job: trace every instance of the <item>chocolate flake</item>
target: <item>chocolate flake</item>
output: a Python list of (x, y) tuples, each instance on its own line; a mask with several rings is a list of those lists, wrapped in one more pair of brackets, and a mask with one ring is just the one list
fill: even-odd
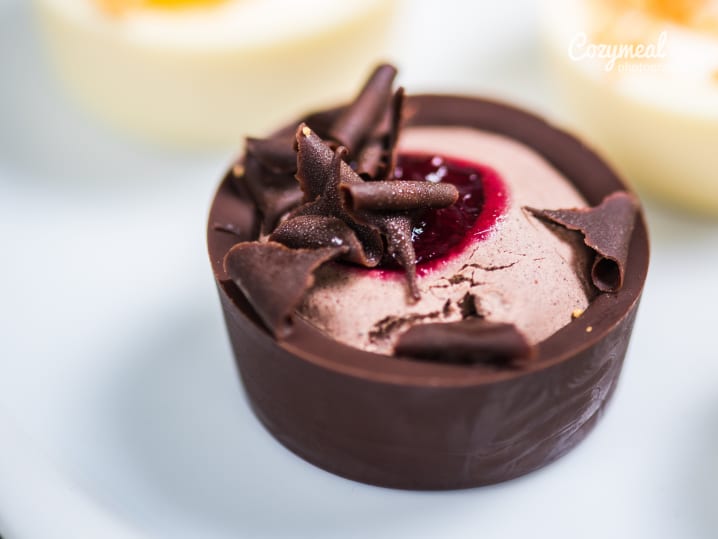
[(459, 322), (423, 324), (412, 327), (400, 337), (395, 347), (395, 355), (424, 360), (455, 364), (472, 364), (489, 363), (506, 365), (531, 359), (536, 352), (523, 335), (513, 324), (490, 322), (480, 318), (468, 318)]
[[(381, 65), (373, 73), (354, 102), (336, 120), (330, 121), (331, 115), (311, 117), (326, 136), (326, 141), (304, 123), (299, 126), (293, 138), (284, 133), (265, 139), (247, 138), (244, 160), (235, 169), (234, 184), (251, 195), (262, 218), (262, 231), (273, 244), (301, 251), (331, 249), (340, 249), (325, 261), (335, 257), (367, 267), (376, 267), (387, 254), (404, 268), (411, 297), (420, 299), (416, 273), (416, 257), (412, 242), (412, 221), (423, 209), (442, 208), (453, 204), (459, 196), (456, 188), (450, 184), (392, 181), (396, 156), (396, 148), (403, 115), (404, 92), (402, 87), (392, 94), (392, 85), (397, 71), (392, 65)], [(258, 311), (264, 309), (263, 318), (273, 331), (279, 331), (285, 311), (275, 306), (269, 309), (257, 306)], [(361, 175), (354, 171), (345, 158), (350, 154)], [(254, 268), (260, 272), (270, 265), (268, 261)], [(274, 302), (261, 299), (260, 303), (272, 306)], [(284, 252), (275, 247), (270, 253)], [(306, 270), (299, 277), (308, 275)]]
[(362, 150), (357, 160), (357, 173), (364, 179), (370, 180), (378, 176), (382, 168), (382, 162), (385, 152), (382, 142), (377, 139), (368, 142)]
[(365, 144), (357, 158), (357, 171), (361, 177), (368, 180), (377, 181), (391, 179), (397, 159), (397, 144), (403, 116), (404, 100), (404, 89), (400, 87), (395, 93), (388, 108), (382, 120), (376, 127), (373, 134)]
[(363, 181), (342, 158), (338, 161), (339, 171), (336, 170), (335, 155), (338, 150), (343, 158), (346, 154), (346, 149), (341, 146), (335, 151), (303, 122), (298, 128), (295, 135), (298, 149), (296, 178), (304, 195), (304, 202), (314, 202), (322, 196), (328, 204), (325, 209), (336, 211), (340, 208), (340, 204), (338, 188), (340, 183), (346, 184), (359, 183)]
[[(383, 253), (382, 234), (386, 239), (388, 253), (405, 269), (410, 296), (415, 299), (420, 298), (416, 275), (416, 258), (412, 240), (413, 210), (430, 207), (445, 207), (454, 203), (458, 197), (458, 193), (453, 185), (428, 182), (412, 182), (396, 181), (366, 182), (342, 159), (346, 154), (346, 149), (340, 145), (335, 151), (307, 126), (302, 123), (296, 133), (299, 156), (297, 178), (307, 199), (311, 200), (292, 213), (285, 226), (298, 216), (317, 215), (335, 217), (345, 222), (354, 232), (364, 248), (363, 254), (355, 250), (349, 252), (349, 259), (370, 261), (370, 267), (378, 264)], [(325, 232), (319, 232), (320, 236), (326, 237)], [(307, 230), (307, 236), (315, 233)]]
[(291, 175), (279, 172), (275, 172), (264, 166), (258, 158), (248, 153), (245, 157), (244, 167), (239, 168), (240, 176), (234, 175), (232, 180), (238, 187), (245, 188), (250, 194), (262, 216), (262, 222), (264, 230), (271, 230), (281, 216), (301, 203), (302, 199), (302, 193)]
[(388, 155), (387, 160), (387, 164), (385, 168), (384, 173), (381, 178), (375, 179), (385, 179), (393, 174), (397, 159), (397, 144), (401, 127), (402, 115), (404, 107), (404, 88), (400, 87), (395, 93), (392, 102), (390, 112), (391, 115), (389, 132), (387, 136), (387, 142), (386, 151)]
[[(350, 259), (361, 259), (367, 267), (374, 267), (380, 262), (384, 251), (383, 243), (377, 227), (356, 222), (347, 212), (343, 204), (339, 189), (341, 184), (363, 183), (363, 181), (342, 158), (346, 153), (346, 149), (340, 146), (333, 152), (323, 140), (303, 123), (298, 129), (296, 134), (299, 152), (297, 178), (305, 194), (305, 199), (314, 196), (315, 198), (301, 206), (291, 214), (287, 223), (300, 216), (321, 216), (334, 217), (343, 221), (349, 226), (363, 246), (361, 255), (356, 250), (348, 252)], [(307, 235), (312, 232), (307, 230)]]
[(253, 138), (250, 137), (246, 139), (246, 152), (257, 158), (264, 167), (271, 171), (276, 173), (293, 174), (296, 170), (297, 165), (296, 158), (296, 153), (294, 149), (294, 137), (290, 134), (261, 139)]
[(284, 338), (292, 331), (293, 314), (306, 292), (314, 283), (313, 273), (320, 265), (345, 253), (349, 248), (345, 246), (311, 249), (291, 249), (278, 243), (246, 242), (235, 245), (226, 255), (224, 261), (224, 268), (227, 274), (240, 289), (265, 324), (276, 338)]
[(372, 258), (365, 251), (363, 246), (352, 229), (343, 221), (335, 217), (316, 215), (299, 215), (280, 224), (269, 237), (270, 241), (278, 242), (291, 248), (310, 248), (348, 246), (348, 252), (342, 256), (344, 260), (367, 267), (376, 266), (380, 260), (380, 255), (376, 255)]
[(412, 240), (413, 216), (408, 212), (374, 212), (370, 211), (358, 212), (351, 211), (351, 216), (355, 221), (379, 230), (385, 238), (388, 254), (404, 269), (410, 296), (416, 300), (420, 299), (420, 294), (416, 277), (416, 256)]
[(416, 256), (412, 241), (412, 218), (407, 215), (400, 215), (393, 215), (377, 216), (374, 220), (386, 237), (388, 252), (399, 264), (404, 269), (410, 294), (414, 300), (419, 300), (421, 296), (418, 287), (416, 271)]
[(603, 292), (617, 292), (622, 287), (631, 238), (635, 223), (638, 206), (634, 196), (624, 191), (618, 191), (609, 195), (597, 206), (589, 208), (550, 210), (540, 210), (528, 207), (525, 208), (535, 216), (583, 234), (585, 244), (597, 253), (591, 271), (592, 282), (596, 288)]
[(426, 181), (372, 181), (341, 186), (344, 203), (356, 211), (395, 211), (445, 208), (455, 203), (458, 198), (458, 191), (454, 185), (446, 183), (434, 183)]
[(391, 88), (397, 72), (396, 68), (388, 64), (383, 64), (376, 68), (354, 101), (340, 116), (335, 122), (329, 132), (329, 137), (347, 148), (351, 154), (357, 153), (361, 145), (369, 136), (377, 124), (381, 121), (391, 97)]

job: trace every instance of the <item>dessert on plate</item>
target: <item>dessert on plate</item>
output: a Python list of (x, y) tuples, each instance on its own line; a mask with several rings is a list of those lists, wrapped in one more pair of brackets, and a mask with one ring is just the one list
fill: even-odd
[(247, 138), (245, 152), (223, 179), (213, 202), (208, 225), (209, 254), (239, 372), (257, 416), (277, 439), (304, 459), (337, 474), (363, 482), (399, 488), (428, 489), (462, 488), (506, 480), (533, 471), (563, 455), (586, 435), (601, 414), (617, 383), (647, 269), (649, 242), (638, 202), (604, 162), (577, 140), (536, 117), (507, 105), (476, 98), (437, 95), (405, 96), (402, 88), (392, 89), (396, 71), (390, 64), (377, 67), (352, 103), (306, 115), (265, 138)]
[(718, 167), (718, 155), (714, 150), (718, 134), (718, 3), (714, 0), (544, 0), (543, 6), (546, 48), (554, 71), (557, 88), (571, 125), (597, 146), (629, 181), (671, 203), (702, 213), (718, 215), (718, 183), (715, 172)]
[(92, 112), (123, 130), (155, 142), (190, 148), (236, 147), (241, 142), (240, 132), (263, 132), (326, 101), (349, 98), (361, 80), (360, 70), (369, 68), (384, 54), (396, 4), (396, 0), (305, 0), (298, 2), (291, 0), (33, 0), (55, 70), (73, 95)]

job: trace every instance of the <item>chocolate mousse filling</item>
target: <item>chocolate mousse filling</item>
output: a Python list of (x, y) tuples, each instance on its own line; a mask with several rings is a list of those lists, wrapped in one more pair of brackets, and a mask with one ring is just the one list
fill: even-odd
[(391, 66), (380, 66), (351, 105), (311, 114), (264, 139), (248, 139), (245, 154), (222, 181), (211, 210), (208, 233), (209, 252), (239, 371), (257, 416), (282, 443), (307, 460), (337, 474), (370, 483), (401, 488), (442, 489), (482, 485), (516, 477), (554, 461), (586, 436), (615, 390), (648, 266), (648, 239), (638, 202), (609, 168), (579, 141), (532, 115), (492, 101), (450, 96), (407, 96), (391, 89), (396, 72)]

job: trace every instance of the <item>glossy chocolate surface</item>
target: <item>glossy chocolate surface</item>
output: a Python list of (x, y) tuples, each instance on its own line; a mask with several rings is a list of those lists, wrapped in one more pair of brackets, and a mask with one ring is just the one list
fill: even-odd
[[(416, 361), (373, 354), (338, 343), (297, 318), (289, 336), (280, 343), (270, 335), (237, 287), (223, 274), (222, 259), (233, 244), (256, 238), (260, 225), (249, 193), (238, 193), (227, 175), (218, 191), (210, 214), (208, 236), (209, 252), (239, 372), (257, 416), (280, 442), (308, 461), (334, 473), (366, 483), (406, 489), (455, 489), (494, 483), (520, 476), (554, 461), (582, 440), (600, 417), (615, 388), (626, 351), (648, 267), (649, 248), (645, 221), (640, 213), (632, 237), (622, 289), (617, 293), (600, 293), (581, 316), (538, 345), (537, 357), (522, 368), (507, 369), (484, 365), (452, 365)], [(408, 96), (407, 105), (414, 113), (407, 125), (451, 125), (472, 127), (512, 137), (536, 150), (576, 186), (590, 205), (598, 205), (606, 195), (627, 188), (603, 161), (576, 139), (535, 116), (509, 106), (480, 99), (446, 96)], [(310, 126), (329, 123), (338, 113), (336, 108), (305, 119)], [(292, 133), (298, 121), (283, 130)]]

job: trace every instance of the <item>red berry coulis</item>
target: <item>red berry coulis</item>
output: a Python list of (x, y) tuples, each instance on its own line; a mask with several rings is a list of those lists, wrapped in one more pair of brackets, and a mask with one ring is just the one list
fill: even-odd
[(508, 193), (503, 181), (495, 170), (486, 166), (456, 158), (424, 154), (399, 154), (394, 174), (398, 180), (445, 182), (455, 185), (460, 193), (456, 203), (450, 207), (436, 210), (426, 210), (414, 223), (412, 239), (417, 259), (417, 273), (422, 275), (441, 263), (460, 253), (470, 244), (487, 238), (505, 211), (508, 203)]

